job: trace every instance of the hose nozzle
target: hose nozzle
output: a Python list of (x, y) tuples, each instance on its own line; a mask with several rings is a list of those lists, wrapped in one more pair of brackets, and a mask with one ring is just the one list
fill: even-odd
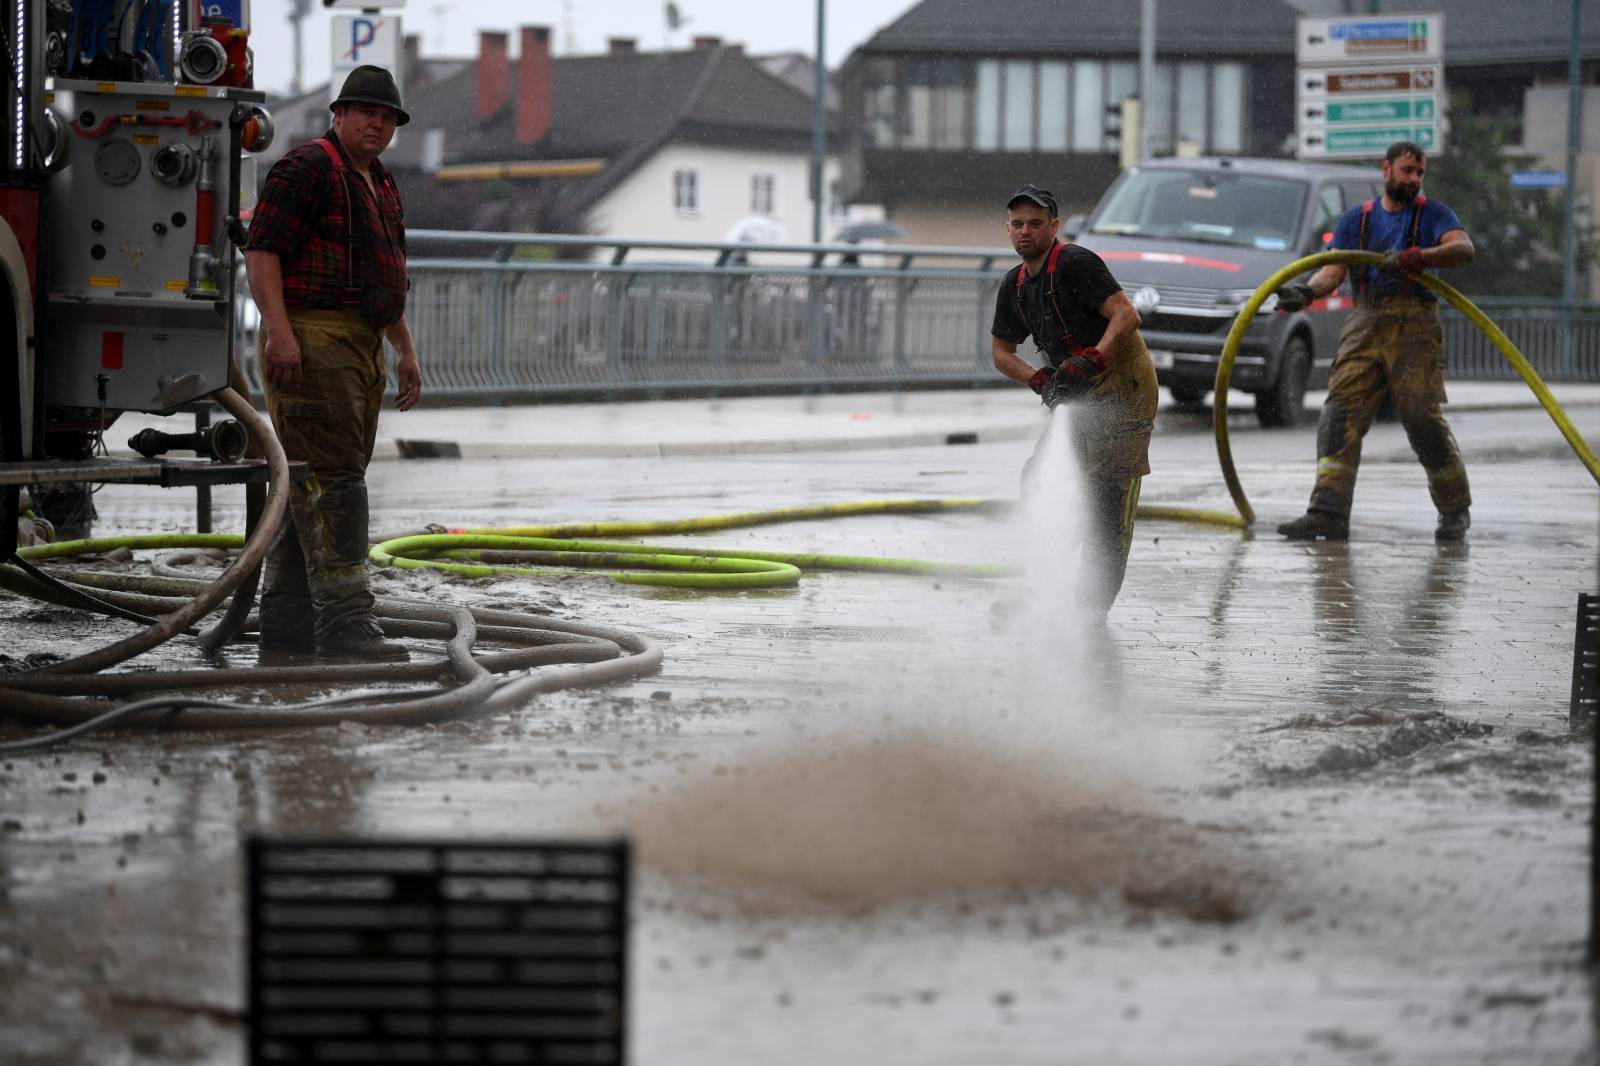
[(129, 439), (128, 446), (147, 458), (153, 458), (173, 450), (192, 450), (203, 456), (225, 462), (236, 462), (243, 458), (249, 446), (248, 432), (234, 419), (224, 419), (205, 429), (185, 434), (170, 434), (151, 428), (144, 429)]

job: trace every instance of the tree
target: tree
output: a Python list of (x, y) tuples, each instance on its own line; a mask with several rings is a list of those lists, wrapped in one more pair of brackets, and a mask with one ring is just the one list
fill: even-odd
[[(1536, 156), (1505, 151), (1518, 140), (1513, 117), (1477, 114), (1465, 94), (1453, 95), (1446, 150), (1429, 161), (1425, 193), (1452, 207), (1474, 242), (1477, 254), (1469, 267), (1448, 272), (1447, 280), (1468, 295), (1513, 295), (1556, 299), (1562, 294), (1564, 203), (1562, 190), (1512, 189), (1509, 172), (1541, 165)], [(1580, 275), (1595, 257), (1595, 246), (1580, 229), (1578, 264)]]

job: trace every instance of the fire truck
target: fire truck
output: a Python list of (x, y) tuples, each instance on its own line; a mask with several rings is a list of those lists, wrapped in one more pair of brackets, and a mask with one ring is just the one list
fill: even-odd
[[(235, 292), (242, 209), (253, 183), (253, 153), (267, 148), (273, 133), (263, 94), (252, 87), (248, 28), (199, 0), (0, 0), (6, 66), (0, 82), (0, 389), (0, 561), (14, 553), (20, 493), (25, 486), (124, 483), (205, 486), (265, 479), (264, 463), (239, 460), (247, 437), (233, 422), (189, 435), (141, 434), (137, 460), (105, 457), (105, 433), (121, 414), (209, 410), (208, 398), (229, 385), (236, 333)], [(174, 447), (197, 451), (204, 459), (164, 459)]]

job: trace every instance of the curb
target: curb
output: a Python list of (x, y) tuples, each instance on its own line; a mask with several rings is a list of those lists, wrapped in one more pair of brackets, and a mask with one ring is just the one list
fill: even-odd
[(373, 460), (474, 459), (669, 458), (674, 457), (751, 456), (818, 451), (824, 452), (919, 447), (958, 446), (1031, 439), (1040, 431), (1037, 425), (948, 432), (927, 431), (859, 437), (789, 438), (660, 442), (563, 444), (502, 442), (498, 443), (397, 439), (379, 439), (374, 445)]

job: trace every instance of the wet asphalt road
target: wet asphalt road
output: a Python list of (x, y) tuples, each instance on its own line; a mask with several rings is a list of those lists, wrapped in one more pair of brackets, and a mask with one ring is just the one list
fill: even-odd
[[(630, 1038), (635, 1063), (1592, 1063), (1597, 1057), (1594, 992), (1582, 967), (1592, 758), (1566, 736), (1576, 595), (1597, 586), (1597, 490), (1541, 411), (1453, 415), (1477, 501), (1466, 545), (1436, 547), (1423, 476), (1396, 424), (1371, 434), (1348, 545), (1285, 543), (1270, 528), (1301, 510), (1312, 477), (1311, 429), (1266, 433), (1239, 418), (1232, 447), (1263, 531), (1254, 536), (1174, 523), (1142, 522), (1108, 642), (1063, 649), (1061, 633), (1018, 630), (992, 609), (1028, 592), (1011, 582), (816, 573), (789, 590), (710, 594), (629, 588), (590, 578), (470, 582), (383, 573), (376, 589), (481, 604), (536, 607), (649, 634), (667, 646), (658, 677), (542, 698), (518, 714), (421, 730), (330, 729), (250, 735), (107, 733), (40, 755), (0, 759), (0, 1058), (9, 1063), (229, 1063), (242, 1061), (240, 837), (247, 832), (527, 836), (627, 832), (639, 847)], [(384, 462), (372, 468), (373, 529), (669, 517), (878, 497), (1013, 496), (1027, 441), (968, 446), (709, 458)], [(1014, 561), (1018, 532), (1000, 517), (863, 517), (719, 533), (709, 543), (965, 561)], [(1162, 413), (1144, 503), (1226, 509), (1205, 411)], [(125, 632), (6, 598), (0, 605), (12, 656)], [(111, 488), (99, 496), (102, 532), (189, 528), (187, 495)], [(219, 528), (238, 523), (238, 500), (220, 492)], [(1574, 414), (1590, 441), (1600, 428), (1592, 409)], [(176, 641), (152, 661), (193, 661)]]

